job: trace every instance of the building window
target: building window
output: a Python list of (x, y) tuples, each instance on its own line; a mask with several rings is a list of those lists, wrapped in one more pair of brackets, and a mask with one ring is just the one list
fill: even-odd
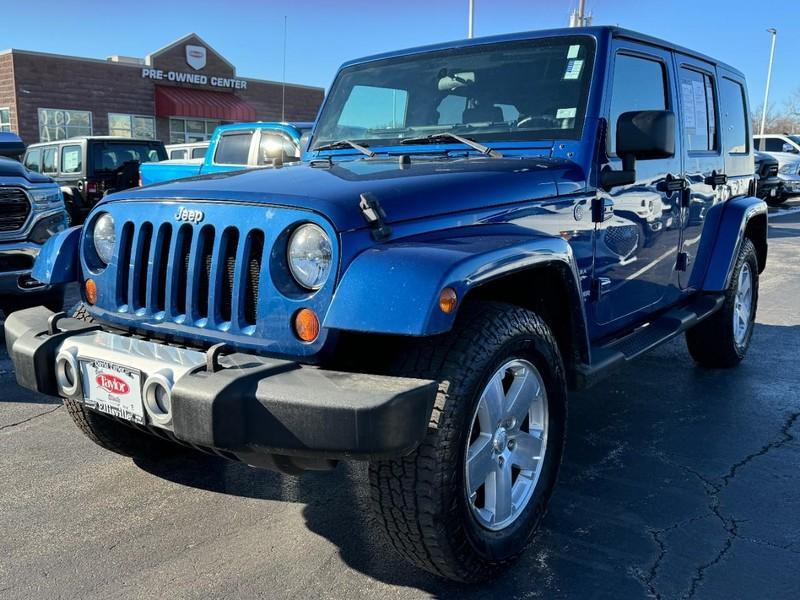
[(0, 108), (0, 132), (11, 132), (10, 112), (10, 108)]
[(214, 130), (221, 122), (216, 120), (174, 118), (173, 116), (170, 120), (170, 143), (185, 143), (206, 141), (210, 138)]
[(154, 117), (148, 116), (114, 113), (108, 113), (109, 131), (109, 135), (116, 136), (129, 137), (147, 139), (155, 139), (155, 121)]
[(77, 136), (85, 136), (92, 135), (92, 112), (84, 111), (40, 108), (38, 111), (40, 140), (45, 142), (66, 139)]

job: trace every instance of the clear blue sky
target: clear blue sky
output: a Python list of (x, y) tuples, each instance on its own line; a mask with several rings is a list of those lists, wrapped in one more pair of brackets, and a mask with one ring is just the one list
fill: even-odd
[[(288, 16), (288, 46), (287, 77), (288, 81), (328, 87), (339, 64), (349, 59), (384, 51), (466, 37), (468, 0), (226, 0), (141, 0), (125, 2), (102, 0), (37, 0), (34, 4), (12, 0), (0, 0), (0, 49), (14, 48), (101, 58), (114, 54), (143, 56), (189, 32), (196, 32), (237, 67), (239, 76), (281, 80), (283, 21)], [(616, 24), (666, 38), (728, 62), (747, 74), (753, 108), (762, 103), (769, 52), (768, 26), (779, 28), (770, 105), (778, 105), (800, 86), (800, 4), (795, 0), (586, 0), (597, 24)], [(476, 36), (563, 26), (578, 0), (476, 0)]]

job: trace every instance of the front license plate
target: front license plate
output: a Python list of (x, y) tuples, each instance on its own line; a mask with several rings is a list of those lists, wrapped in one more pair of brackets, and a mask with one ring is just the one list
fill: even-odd
[(776, 188), (772, 188), (770, 191), (770, 195), (771, 197), (775, 197), (777, 195), (777, 191)]
[(85, 404), (93, 409), (140, 424), (145, 424), (144, 409), (141, 394), (141, 374), (139, 370), (98, 359), (80, 361)]

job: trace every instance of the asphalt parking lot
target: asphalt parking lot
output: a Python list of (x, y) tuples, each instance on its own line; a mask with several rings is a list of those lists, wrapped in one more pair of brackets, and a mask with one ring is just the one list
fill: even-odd
[(99, 449), (80, 434), (59, 402), (17, 388), (5, 348), (0, 344), (0, 592), (2, 598), (411, 598), (425, 597), (580, 598), (800, 598), (800, 224), (800, 201), (771, 215), (769, 265), (762, 278), (758, 321), (748, 359), (735, 371), (706, 371), (693, 366), (681, 338), (651, 353), (600, 386), (572, 397), (567, 451), (559, 485), (535, 545), (505, 577), (490, 585), (467, 588), (447, 583), (409, 567), (390, 550), (370, 521), (364, 464), (341, 465), (334, 473), (290, 477), (198, 455), (183, 461), (136, 463)]

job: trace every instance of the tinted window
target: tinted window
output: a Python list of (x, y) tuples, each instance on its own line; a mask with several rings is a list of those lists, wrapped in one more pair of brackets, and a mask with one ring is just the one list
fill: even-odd
[(769, 152), (781, 152), (783, 148), (784, 143), (782, 139), (778, 138), (774, 138), (770, 138), (762, 139), (762, 148)]
[(47, 147), (43, 149), (42, 158), (42, 173), (53, 173), (57, 172), (56, 158), (56, 154), (57, 150), (56, 147)]
[(95, 171), (115, 171), (126, 162), (135, 161), (140, 163), (161, 161), (166, 158), (166, 153), (162, 148), (158, 148), (142, 143), (138, 144), (129, 142), (107, 142), (92, 144), (92, 157)]
[(61, 173), (79, 173), (82, 168), (82, 156), (81, 147), (77, 145), (72, 146), (64, 146), (61, 151)]
[(193, 148), (191, 153), (191, 157), (194, 159), (199, 158), (204, 158), (207, 150), (207, 147), (202, 147), (200, 148)]
[(234, 133), (223, 135), (219, 138), (215, 155), (214, 162), (218, 164), (243, 165), (247, 164), (252, 135), (252, 132)]
[(175, 160), (175, 159), (182, 160), (187, 158), (187, 149), (181, 149), (179, 150), (171, 150), (170, 153), (169, 158)]
[(725, 133), (724, 139), (725, 149), (727, 153), (746, 153), (748, 149), (748, 130), (746, 114), (746, 105), (743, 86), (727, 78), (722, 78), (720, 87), (721, 112), (723, 116), (724, 129)]
[(24, 164), (30, 170), (39, 172), (41, 169), (41, 150), (37, 148), (37, 149), (29, 151), (28, 155), (26, 156)]
[(680, 90), (682, 117), (682, 126), (689, 151), (708, 151), (717, 149), (716, 116), (713, 80), (709, 75), (687, 68), (680, 68)]
[(615, 154), (615, 141), (617, 120), (622, 113), (630, 111), (645, 110), (665, 110), (667, 106), (667, 97), (665, 85), (665, 73), (663, 64), (658, 61), (622, 54), (616, 56), (613, 78), (609, 125), (608, 146), (610, 153)]

